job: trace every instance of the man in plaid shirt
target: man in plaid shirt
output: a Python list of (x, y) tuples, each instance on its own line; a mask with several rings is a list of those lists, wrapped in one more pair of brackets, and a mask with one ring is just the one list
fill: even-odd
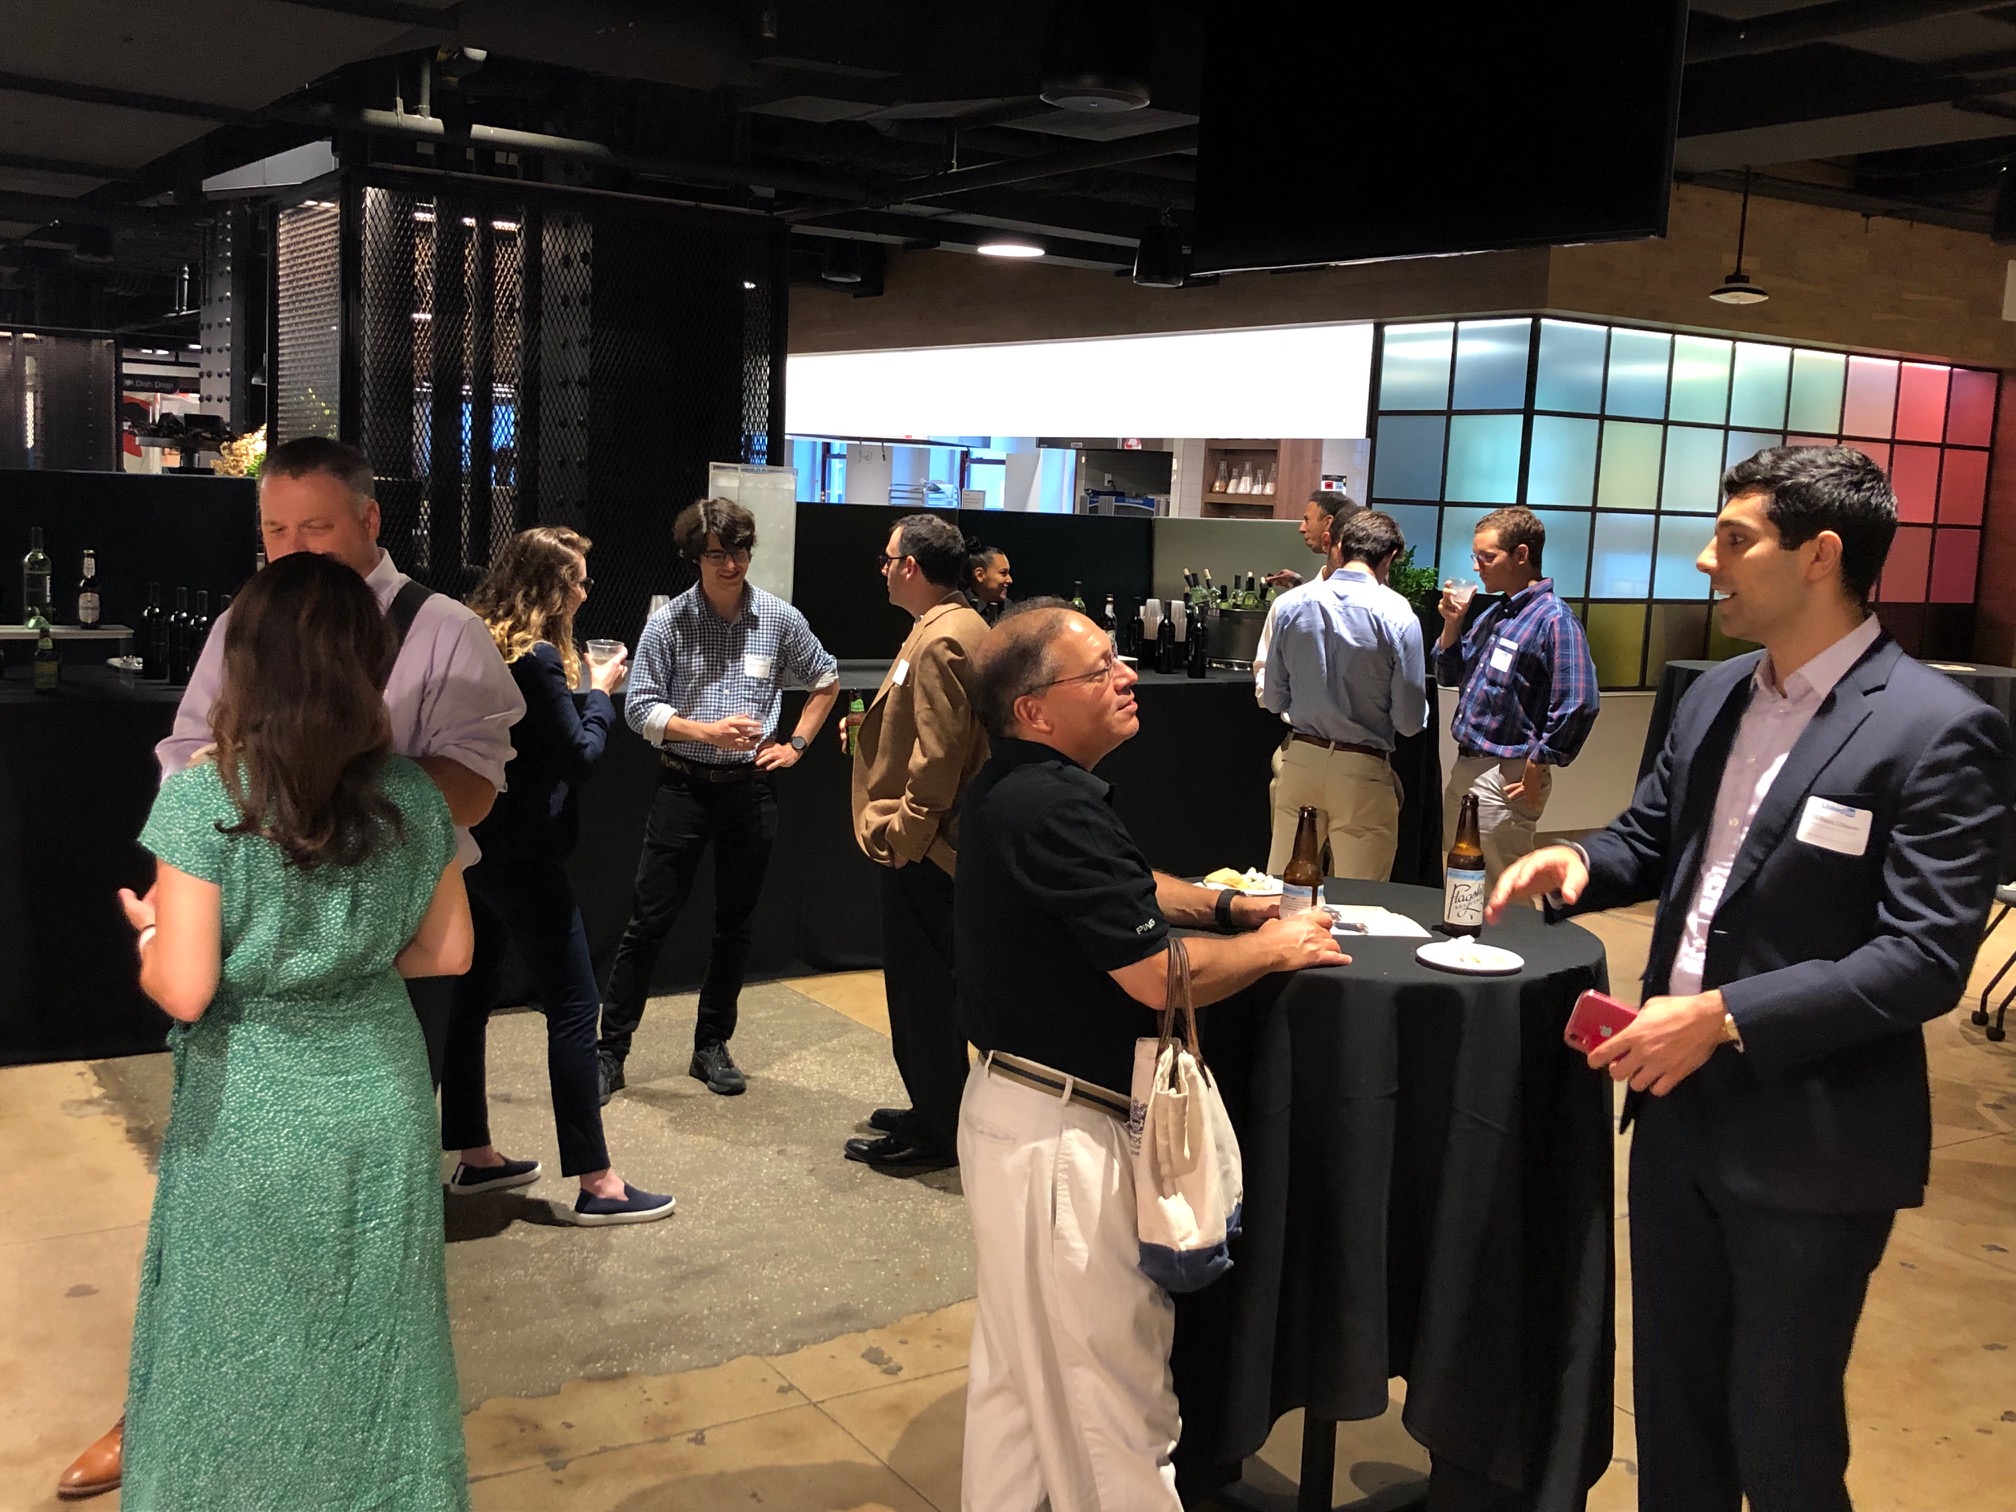
[(1485, 592), (1504, 596), (1475, 617), (1466, 634), (1462, 627), (1469, 605), (1445, 588), (1439, 607), (1445, 624), (1437, 645), (1436, 672), (1440, 686), (1460, 689), (1451, 731), (1459, 753), (1445, 793), (1444, 838), (1453, 836), (1464, 794), (1475, 793), (1489, 887), (1508, 864), (1534, 849), (1537, 822), (1551, 793), (1552, 770), (1573, 762), (1593, 725), (1599, 706), (1597, 677), (1580, 622), (1542, 574), (1545, 528), (1528, 509), (1512, 506), (1480, 519), (1473, 537), (1474, 562)]

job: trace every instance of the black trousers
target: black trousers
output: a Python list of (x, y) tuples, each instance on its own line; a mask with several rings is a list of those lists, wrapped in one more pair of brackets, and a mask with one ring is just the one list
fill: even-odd
[(445, 1049), (457, 980), (453, 977), (407, 978), (406, 985), (409, 998), (422, 1029), (428, 1059), (431, 1083), (438, 1090), (441, 1085), (445, 1060)]
[(636, 876), (632, 913), (611, 966), (602, 1008), (601, 1050), (619, 1058), (626, 1057), (644, 1012), (652, 972), (665, 936), (687, 902), (705, 849), (713, 843), (716, 915), (708, 962), (700, 993), (694, 1043), (726, 1042), (735, 1030), (739, 995), (750, 952), (752, 919), (776, 836), (778, 810), (773, 778), (759, 774), (738, 782), (709, 783), (666, 769), (650, 810)]
[(597, 1038), (599, 995), (585, 927), (563, 863), (557, 858), (520, 859), (488, 856), (465, 874), (476, 930), (472, 970), (457, 981), (441, 1088), (442, 1147), (447, 1150), (477, 1148), (491, 1143), (487, 1112), (487, 1024), (499, 990), (502, 966), (509, 946), (515, 944), (533, 980), (547, 1028), (547, 1067), (562, 1173), (573, 1177), (610, 1167), (599, 1105)]
[(966, 1040), (956, 1008), (953, 966), (953, 879), (929, 859), (897, 868), (883, 868), (881, 878), (883, 965), (894, 1058), (912, 1104), (911, 1136), (948, 1153), (956, 1149), (958, 1114), (969, 1065)]
[(1635, 1400), (1640, 1512), (1737, 1512), (1746, 1494), (1753, 1512), (1846, 1512), (1851, 1507), (1844, 1481), (1849, 1446), (1843, 1382), (1868, 1283), (1888, 1239), (1895, 1213), (1817, 1214), (1758, 1208), (1734, 1199), (1708, 1173), (1682, 1113), (1657, 1098), (1643, 1101), (1631, 1152), (1630, 1205)]

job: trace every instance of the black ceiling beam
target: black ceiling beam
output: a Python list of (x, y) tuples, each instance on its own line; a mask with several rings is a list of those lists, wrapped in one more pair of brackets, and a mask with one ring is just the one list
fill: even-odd
[(104, 179), (118, 179), (132, 171), (124, 167), (84, 162), (29, 154), (0, 151), (0, 168)]
[(2009, 0), (1832, 0), (1828, 3), (1789, 10), (1709, 29), (1702, 28), (1704, 16), (1698, 12), (1690, 17), (1686, 62), (1692, 64), (1777, 51), (1894, 26), (1998, 9)]
[(0, 191), (0, 220), (43, 225), (54, 222), (119, 227), (156, 227), (177, 218), (178, 211), (140, 206), (112, 204), (57, 196)]
[(1009, 162), (1000, 162), (899, 181), (871, 198), (883, 204), (924, 201), (969, 190), (1018, 184), (1093, 169), (1149, 160), (1196, 149), (1200, 129), (1194, 125), (1043, 153)]
[[(1872, 195), (1841, 187), (1753, 173), (1748, 180), (1752, 196), (1845, 210), (1863, 215), (1940, 225), (1962, 230), (1986, 233), (1991, 219), (1987, 212), (1962, 207)], [(1745, 185), (1745, 174), (1734, 170), (1697, 173), (1675, 173), (1676, 181), (1738, 193)]]
[(11, 91), (125, 109), (234, 124), (246, 124), (256, 119), (255, 113), (227, 106), (132, 91), (105, 88), (66, 80), (52, 79), (0, 71), (0, 91)]
[(393, 0), (279, 0), (280, 3), (364, 19), (392, 22), (417, 29), (446, 32), (459, 30), (459, 20), (452, 7), (444, 10)]

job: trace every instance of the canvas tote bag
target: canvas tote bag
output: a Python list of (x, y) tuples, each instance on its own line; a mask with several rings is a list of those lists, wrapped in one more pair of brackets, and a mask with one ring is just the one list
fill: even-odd
[(1169, 977), (1159, 1037), (1136, 1040), (1128, 1131), (1136, 1194), (1140, 1269), (1172, 1294), (1193, 1291), (1208, 1285), (1232, 1266), (1228, 1242), (1239, 1234), (1244, 1175), (1237, 1141), (1216, 1083), (1200, 1054), (1187, 948), (1181, 939), (1168, 941)]

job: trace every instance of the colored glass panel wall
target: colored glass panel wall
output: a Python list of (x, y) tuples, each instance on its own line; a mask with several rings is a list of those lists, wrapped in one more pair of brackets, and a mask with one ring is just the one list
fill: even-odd
[(1549, 415), (1537, 415), (1533, 417), (1526, 500), (1533, 506), (1548, 505), (1588, 507), (1593, 503), (1600, 421)]
[(1843, 354), (1802, 350), (1794, 353), (1787, 424), (1800, 431), (1839, 434), (1846, 380), (1847, 359)]
[(1982, 451), (1948, 449), (1944, 452), (1938, 517), (1941, 524), (1977, 525), (1983, 522), (1989, 453)]
[(1760, 429), (1776, 429), (1786, 424), (1791, 348), (1753, 343), (1737, 343), (1729, 416), (1730, 424)]
[(1933, 531), (1927, 527), (1900, 526), (1896, 532), (1878, 587), (1878, 601), (1923, 603), (1926, 599)]
[(1728, 418), (1729, 394), (1734, 342), (1690, 336), (1678, 336), (1674, 341), (1671, 396), (1668, 419), (1719, 425)]
[(1949, 410), (1945, 440), (1950, 444), (1985, 446), (1991, 445), (1998, 381), (1997, 374), (1987, 371), (1955, 369), (1949, 388)]
[(1650, 596), (1655, 523), (1655, 515), (1596, 512), (1589, 589), (1592, 598), (1621, 599), (1643, 599)]
[(1379, 502), (1373, 507), (1391, 516), (1400, 527), (1405, 542), (1414, 549), (1414, 561), (1417, 566), (1433, 567), (1445, 578), (1451, 573), (1437, 562), (1438, 548), (1437, 533), (1440, 511), (1437, 506), (1386, 502)]
[(1698, 516), (1663, 514), (1660, 518), (1651, 597), (1658, 600), (1706, 600), (1709, 596), (1708, 578), (1696, 568), (1695, 561), (1712, 536), (1713, 522)]
[(1447, 474), (1443, 494), (1451, 501), (1509, 504), (1517, 501), (1525, 417), (1513, 415), (1454, 415), (1449, 421)]
[(1655, 424), (1609, 421), (1604, 424), (1596, 502), (1602, 507), (1653, 509), (1657, 504), (1664, 427)]
[(1557, 594), (1564, 598), (1580, 598), (1586, 595), (1592, 514), (1588, 511), (1536, 510), (1535, 515), (1546, 531), (1543, 552), (1543, 569), (1554, 581)]
[(1604, 408), (1606, 414), (1662, 420), (1666, 414), (1668, 380), (1673, 337), (1660, 333), (1618, 328), (1612, 334)]
[(1376, 496), (1423, 500), (1439, 500), (1447, 419), (1442, 416), (1405, 416), (1381, 415), (1377, 427), (1373, 490)]
[(1606, 327), (1542, 319), (1534, 401), (1536, 409), (1595, 414), (1602, 409), (1605, 362), (1609, 333)]
[(1886, 359), (1855, 356), (1849, 358), (1842, 433), (1853, 436), (1886, 439), (1892, 437), (1900, 364)]
[(1928, 598), (1934, 603), (1972, 603), (1975, 596), (1981, 534), (1974, 530), (1941, 528), (1936, 532)]
[[(1615, 604), (1591, 603), (1588, 610), (1586, 631), (1600, 686), (1610, 688), (1630, 688), (1642, 685), (1647, 606), (1643, 604)], [(1657, 668), (1650, 675), (1657, 677)]]
[(1454, 385), (1451, 403), (1452, 409), (1522, 409), (1526, 402), (1526, 384), (1532, 325), (1531, 319), (1463, 322), (1457, 329)]
[(1895, 433), (1898, 440), (1937, 442), (1943, 439), (1951, 368), (1919, 363), (1904, 363), (1900, 372)]
[(1940, 449), (1936, 447), (1900, 444), (1894, 448), (1890, 476), (1892, 487), (1897, 497), (1899, 521), (1913, 523), (1932, 523), (1935, 518), (1940, 466)]
[(1442, 410), (1448, 407), (1454, 324), (1436, 323), (1387, 327), (1384, 333), (1378, 404), (1382, 410)]
[(1725, 432), (1715, 429), (1675, 426), (1666, 430), (1661, 505), (1664, 510), (1714, 514), (1720, 507), (1720, 483), (1724, 467)]

